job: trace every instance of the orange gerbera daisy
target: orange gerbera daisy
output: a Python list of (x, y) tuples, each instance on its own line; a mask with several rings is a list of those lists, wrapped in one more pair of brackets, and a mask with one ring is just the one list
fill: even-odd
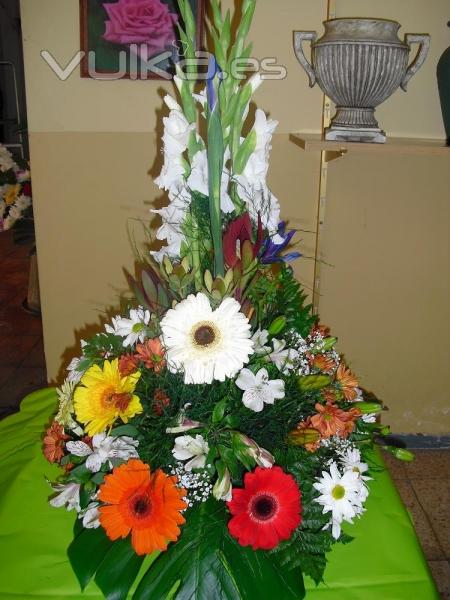
[(157, 416), (162, 416), (165, 410), (170, 404), (170, 398), (166, 395), (164, 391), (160, 389), (157, 389), (154, 394), (152, 405), (153, 411)]
[(349, 434), (353, 432), (355, 427), (355, 420), (361, 416), (361, 412), (358, 408), (353, 408), (345, 412), (347, 419), (345, 425), (344, 430), (339, 432), (339, 435), (344, 438), (347, 438)]
[(100, 522), (108, 537), (113, 541), (128, 536), (131, 531), (131, 544), (138, 555), (149, 554), (157, 550), (166, 550), (168, 541), (176, 541), (180, 534), (179, 525), (186, 522), (180, 511), (188, 507), (182, 498), (186, 495), (186, 490), (177, 487), (178, 477), (166, 475), (160, 468), (151, 474), (150, 466), (137, 459), (132, 459), (116, 468), (112, 474), (106, 476), (104, 482), (100, 487), (98, 498), (107, 505), (100, 507)]
[(313, 366), (317, 369), (325, 373), (333, 372), (336, 365), (335, 360), (332, 356), (325, 354), (319, 354), (314, 356), (313, 361)]
[(153, 369), (157, 373), (161, 372), (166, 364), (164, 357), (164, 350), (159, 338), (149, 339), (144, 344), (138, 344), (136, 348), (136, 358), (144, 363), (148, 369)]
[(135, 355), (129, 354), (123, 354), (119, 359), (119, 370), (122, 377), (126, 377), (134, 373), (138, 370), (138, 359)]
[(55, 421), (52, 424), (47, 430), (43, 442), (43, 452), (46, 459), (51, 463), (59, 463), (64, 455), (64, 443), (71, 438), (65, 434), (63, 426)]
[(331, 403), (324, 405), (317, 403), (315, 406), (318, 414), (314, 415), (310, 418), (311, 425), (320, 432), (323, 438), (327, 438), (345, 431), (348, 418), (347, 413)]
[(356, 389), (354, 389), (358, 387), (358, 381), (353, 373), (346, 366), (343, 362), (339, 365), (336, 374), (336, 379), (338, 383), (339, 383), (345, 398), (347, 401), (351, 401), (357, 398), (358, 394)]

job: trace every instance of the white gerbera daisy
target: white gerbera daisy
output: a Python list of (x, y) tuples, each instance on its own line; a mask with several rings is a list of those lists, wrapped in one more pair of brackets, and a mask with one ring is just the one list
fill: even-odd
[(255, 374), (247, 368), (243, 368), (236, 380), (237, 387), (244, 391), (242, 401), (245, 406), (255, 412), (260, 412), (264, 409), (264, 404), (274, 404), (275, 400), (284, 398), (285, 394), (284, 381), (280, 379), (274, 380), (269, 380), (268, 372), (264, 367)]
[(332, 528), (332, 534), (335, 539), (340, 538), (342, 520), (352, 523), (352, 519), (356, 516), (360, 515), (363, 511), (362, 503), (367, 496), (364, 492), (365, 488), (364, 483), (358, 473), (352, 470), (347, 470), (342, 476), (335, 463), (331, 463), (329, 472), (322, 471), (322, 477), (312, 485), (322, 494), (314, 500), (323, 506), (323, 513), (331, 512), (331, 519), (329, 524)]
[(240, 311), (240, 304), (232, 298), (226, 298), (214, 312), (206, 295), (200, 292), (187, 298), (168, 311), (161, 322), (162, 340), (166, 350), (168, 369), (174, 373), (184, 371), (184, 381), (188, 384), (211, 384), (213, 380), (224, 381), (235, 376), (248, 361), (253, 351), (249, 321)]

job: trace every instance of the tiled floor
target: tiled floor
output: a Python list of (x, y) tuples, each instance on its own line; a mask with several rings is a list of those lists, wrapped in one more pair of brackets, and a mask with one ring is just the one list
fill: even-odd
[[(21, 399), (27, 394), (46, 385), (45, 363), (42, 340), (42, 327), (40, 319), (26, 313), (21, 306), (26, 295), (29, 261), (26, 249), (13, 246), (10, 233), (0, 233), (0, 418), (17, 411)], [(428, 450), (416, 451), (416, 462), (409, 464), (401, 463), (387, 455), (386, 461), (401, 497), (412, 515), (420, 541), (443, 600), (450, 600), (450, 449), (440, 451)]]
[(406, 464), (400, 462), (386, 454), (385, 459), (396, 486), (402, 499), (412, 516), (423, 550), (440, 593), (443, 600), (450, 600), (450, 449), (445, 450), (415, 450), (416, 460), (412, 463)]
[(46, 385), (46, 377), (45, 362), (42, 338), (42, 324), (40, 319), (24, 311), (22, 304), (27, 294), (28, 275), (29, 263), (28, 248), (12, 244), (12, 236), (10, 232), (1, 232), (0, 237), (0, 419), (16, 411), (22, 398), (29, 393)]

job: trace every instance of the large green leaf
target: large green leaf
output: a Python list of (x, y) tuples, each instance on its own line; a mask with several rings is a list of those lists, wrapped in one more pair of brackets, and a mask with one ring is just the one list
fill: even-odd
[(165, 600), (177, 583), (178, 585), (173, 597), (177, 600), (242, 600), (279, 597), (282, 592), (283, 600), (301, 600), (305, 594), (302, 575), (299, 569), (289, 571), (281, 567), (276, 556), (242, 547), (228, 534), (225, 505), (211, 499), (189, 512), (180, 539), (156, 559), (142, 579), (133, 597), (134, 600)]
[(101, 564), (98, 569), (95, 577), (95, 581), (103, 593), (107, 600), (125, 600), (132, 585), (138, 574), (145, 556), (138, 556), (131, 545), (129, 537), (114, 543), (108, 553), (106, 559)]
[(83, 529), (81, 533), (72, 541), (67, 551), (70, 562), (80, 584), (82, 591), (87, 586), (101, 564), (109, 550), (111, 549), (112, 543), (107, 537), (102, 527), (97, 529)]

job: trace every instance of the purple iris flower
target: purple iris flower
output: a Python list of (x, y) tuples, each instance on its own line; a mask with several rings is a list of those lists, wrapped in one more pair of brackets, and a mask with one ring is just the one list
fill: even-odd
[(296, 231), (292, 230), (286, 233), (286, 222), (281, 222), (278, 227), (278, 233), (277, 241), (280, 237), (282, 241), (278, 243), (274, 241), (274, 237), (265, 238), (260, 256), (260, 260), (262, 264), (269, 264), (279, 262), (291, 262), (302, 256), (300, 252), (290, 252), (280, 256), (280, 254), (289, 244)]
[(214, 55), (211, 55), (208, 66), (207, 92), (207, 96), (209, 109), (212, 112), (216, 106), (218, 98), (218, 91), (221, 81), (221, 75), (222, 71), (219, 66), (216, 60)]

